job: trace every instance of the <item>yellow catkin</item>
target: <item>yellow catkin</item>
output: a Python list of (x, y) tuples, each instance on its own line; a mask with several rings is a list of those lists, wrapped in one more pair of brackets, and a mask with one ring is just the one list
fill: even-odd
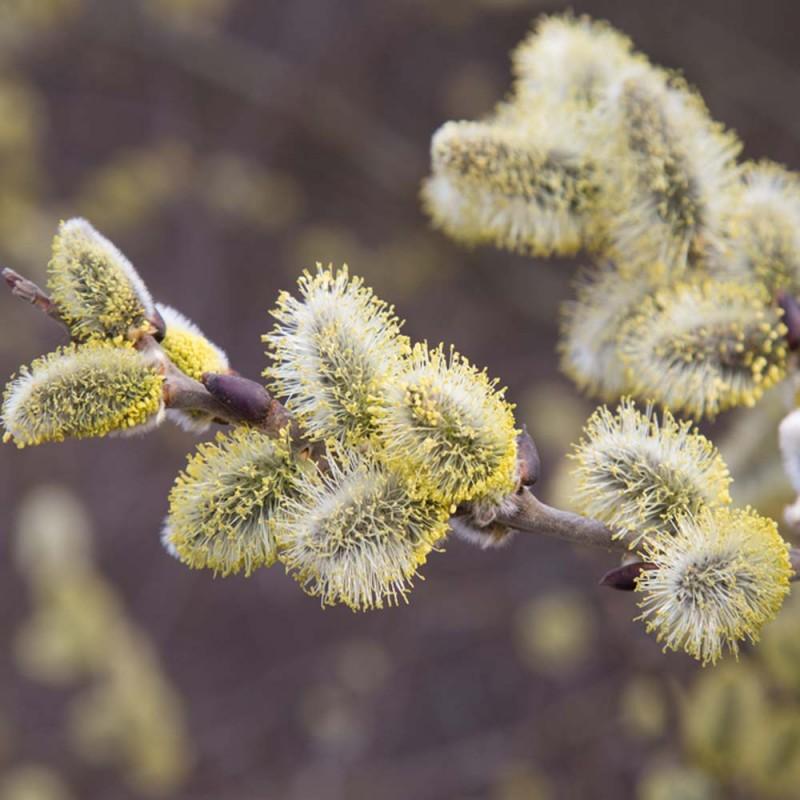
[(616, 178), (620, 200), (607, 222), (614, 258), (631, 273), (647, 270), (669, 275), (678, 272), (701, 257), (709, 243), (717, 240), (722, 234), (722, 210), (725, 196), (735, 188), (738, 175), (735, 162), (740, 146), (737, 138), (711, 119), (701, 98), (681, 79), (652, 68), (629, 77), (611, 94), (598, 114), (598, 128), (605, 131), (606, 141), (601, 144), (602, 156), (618, 166)]
[(163, 415), (163, 376), (133, 348), (114, 346), (108, 343), (95, 342), (80, 346), (70, 345), (34, 361), (7, 385), (2, 404), (2, 421), (6, 431), (4, 438), (21, 447), (72, 438), (100, 437), (110, 434), (124, 434), (145, 430), (159, 423)]
[(161, 345), (171, 360), (182, 372), (199, 381), (205, 373), (220, 373), (227, 372), (229, 368), (228, 356), (216, 345), (208, 339), (196, 325), (175, 309), (158, 303), (157, 308), (166, 324), (166, 332)]
[(543, 120), (541, 125), (518, 128), (512, 125), (475, 122), (447, 122), (433, 137), (431, 149), (432, 173), (423, 188), (422, 197), (425, 208), (437, 226), (454, 238), (469, 244), (491, 243), (511, 250), (538, 255), (571, 254), (596, 238), (596, 208), (600, 198), (603, 173), (591, 158), (570, 147), (568, 140), (556, 145), (552, 130), (545, 133)]
[(504, 390), (498, 390), (496, 383), (453, 350), (448, 355), (441, 347), (432, 350), (424, 345), (416, 345), (406, 370), (389, 389), (381, 414), (380, 431), (387, 461), (417, 486), (420, 493), (455, 507), (459, 502), (487, 497), (498, 498), (515, 490), (517, 470), (517, 444), (513, 408), (504, 398)]
[(592, 270), (583, 272), (577, 282), (575, 299), (566, 302), (562, 307), (561, 320), (561, 334), (558, 347), (561, 369), (586, 393), (605, 401), (615, 400), (630, 390), (627, 373), (618, 351), (618, 338), (622, 325), (638, 312), (644, 299), (653, 289), (653, 282), (646, 273), (624, 278), (611, 263)]
[(640, 606), (648, 631), (655, 633), (665, 649), (683, 650), (705, 664), (716, 663), (726, 649), (736, 656), (741, 640), (757, 641), (763, 625), (775, 617), (789, 591), (789, 582), (792, 574), (787, 545), (780, 536), (775, 522), (750, 510), (719, 508), (681, 517), (673, 535), (662, 535), (646, 542), (642, 555), (655, 568), (642, 571), (637, 588), (643, 595)]
[(560, 105), (575, 106), (583, 110), (593, 109), (603, 99), (609, 86), (634, 64), (642, 60), (641, 56), (634, 54), (631, 40), (604, 21), (594, 20), (584, 15), (576, 17), (569, 14), (540, 17), (530, 34), (513, 52), (516, 102), (527, 106), (544, 101)]
[(178, 477), (170, 493), (170, 510), (161, 536), (165, 547), (182, 562), (193, 568), (208, 568), (221, 575), (243, 572), (249, 575), (255, 568), (272, 564), (276, 558), (274, 516), (277, 507), (294, 489), (298, 474), (298, 468), (292, 455), (288, 434), (274, 439), (254, 429), (239, 428), (226, 435), (220, 433), (213, 442), (201, 444), (189, 459), (185, 470)]
[(48, 288), (61, 316), (67, 324), (74, 338), (80, 340), (134, 338), (151, 329), (150, 319), (153, 312), (153, 303), (147, 288), (128, 259), (108, 240), (100, 234), (85, 220), (76, 218), (62, 223), (54, 240), (52, 257), (48, 266)]
[(711, 261), (715, 270), (739, 280), (761, 282), (773, 296), (780, 289), (796, 295), (800, 294), (800, 180), (797, 175), (777, 164), (766, 161), (744, 164), (740, 190), (729, 194), (724, 220), (723, 241)]
[[(200, 381), (205, 373), (225, 373), (229, 371), (229, 364), (227, 356), (224, 351), (208, 339), (196, 325), (175, 309), (161, 304), (155, 305), (166, 325), (166, 333), (161, 343), (162, 348), (176, 367), (193, 379)], [(181, 409), (167, 409), (167, 419), (187, 431), (196, 434), (205, 432), (210, 426), (213, 420), (212, 415), (199, 411), (189, 411)]]
[(448, 510), (442, 504), (412, 496), (403, 478), (371, 456), (352, 451), (339, 461), (331, 460), (325, 472), (305, 472), (295, 496), (282, 505), (276, 524), (276, 537), (282, 562), (307, 593), (320, 598), (322, 605), (344, 604), (355, 610), (382, 608), (405, 600), (418, 570), (436, 544), (446, 535)]
[(582, 512), (607, 524), (618, 538), (625, 537), (631, 546), (659, 532), (673, 530), (682, 514), (698, 512), (701, 508), (730, 504), (730, 475), (723, 459), (710, 441), (692, 429), (690, 422), (677, 422), (667, 410), (659, 420), (650, 407), (641, 413), (629, 399), (624, 399), (613, 414), (607, 407), (600, 407), (588, 421), (583, 437), (570, 457), (576, 462), (574, 497), (576, 504)]
[(710, 279), (698, 279), (661, 290), (645, 299), (638, 314), (623, 326), (619, 339), (620, 354), (626, 366), (632, 390), (637, 396), (652, 399), (675, 411), (683, 411), (697, 417), (711, 417), (728, 408), (754, 405), (764, 392), (786, 375), (787, 350), (784, 339), (787, 330), (781, 321), (781, 311), (770, 304), (764, 287)]
[(264, 373), (276, 395), (286, 398), (286, 405), (299, 419), (310, 437), (334, 444), (351, 446), (374, 438), (376, 411), (387, 385), (395, 378), (409, 349), (408, 340), (399, 333), (401, 324), (392, 307), (377, 298), (361, 279), (350, 275), (346, 265), (340, 270), (318, 265), (316, 273), (305, 272), (298, 282), (301, 295), (299, 299), (285, 292), (280, 295), (277, 308), (272, 312), (277, 322), (273, 331), (263, 337), (274, 363)]

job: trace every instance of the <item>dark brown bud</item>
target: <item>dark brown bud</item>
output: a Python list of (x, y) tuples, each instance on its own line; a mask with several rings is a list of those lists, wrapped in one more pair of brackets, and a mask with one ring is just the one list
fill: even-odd
[(152, 334), (156, 341), (162, 342), (166, 334), (167, 328), (165, 321), (157, 308), (154, 308), (152, 313), (148, 320), (154, 329)]
[(272, 399), (264, 387), (252, 380), (235, 375), (212, 373), (205, 373), (202, 377), (202, 382), (209, 392), (238, 418), (251, 422), (259, 422), (264, 420), (272, 409)]
[(541, 463), (537, 448), (534, 441), (528, 432), (527, 427), (523, 425), (523, 429), (517, 438), (520, 481), (521, 486), (531, 486), (536, 483), (540, 475)]
[(654, 569), (655, 565), (650, 562), (635, 561), (631, 563), (625, 564), (609, 571), (603, 576), (599, 582), (600, 585), (605, 586), (622, 591), (633, 591), (636, 587), (636, 580), (643, 570)]
[(786, 336), (787, 343), (790, 350), (796, 350), (800, 345), (800, 305), (794, 296), (787, 292), (782, 290), (776, 295), (776, 301), (779, 307), (783, 309), (784, 313), (782, 320), (788, 330)]

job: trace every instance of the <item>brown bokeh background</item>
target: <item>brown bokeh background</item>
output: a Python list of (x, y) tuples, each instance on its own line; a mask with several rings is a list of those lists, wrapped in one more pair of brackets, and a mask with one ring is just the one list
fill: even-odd
[[(60, 217), (85, 215), (132, 259), (158, 299), (181, 308), (226, 350), (241, 373), (256, 377), (265, 366), (260, 341), (278, 290), (291, 288), (300, 270), (318, 261), (346, 262), (407, 319), (406, 332), (415, 338), (449, 342), (501, 380), (542, 447), (547, 492), (555, 493), (561, 458), (591, 407), (557, 372), (557, 312), (578, 262), (538, 262), (489, 249), (468, 252), (430, 229), (417, 201), (432, 132), (446, 119), (482, 116), (510, 87), (509, 54), (539, 13), (566, 9), (566, 4), (516, 0), (293, 0), (287, 3), (252, 0), (0, 0), (0, 255), (4, 263), (43, 282), (50, 241)], [(360, 615), (338, 608), (322, 610), (277, 567), (243, 578), (216, 579), (184, 568), (163, 552), (158, 535), (171, 482), (195, 443), (192, 436), (167, 426), (141, 439), (70, 442), (22, 451), (0, 448), (0, 771), (36, 762), (58, 773), (75, 798), (111, 800), (146, 797), (112, 766), (91, 765), (74, 753), (62, 720), (74, 687), (46, 687), (19, 668), (14, 642), (32, 601), (12, 555), (19, 502), (43, 482), (67, 486), (89, 510), (99, 569), (112, 584), (129, 616), (146, 633), (181, 701), (194, 758), (185, 778), (162, 796), (198, 800), (413, 800), (633, 797), (653, 759), (680, 760), (682, 749), (666, 702), (664, 729), (655, 741), (628, 724), (620, 702), (631, 682), (649, 678), (671, 698), (700, 670), (683, 656), (665, 656), (636, 623), (632, 597), (602, 591), (595, 585), (613, 557), (521, 536), (503, 550), (481, 551), (456, 540), (430, 560), (408, 606)], [(800, 135), (800, 7), (792, 2), (594, 0), (572, 3), (574, 10), (609, 19), (657, 63), (682, 69), (703, 94), (715, 116), (741, 133), (747, 158), (768, 157), (797, 167)], [(0, 375), (59, 344), (59, 330), (11, 298), (0, 296)]]

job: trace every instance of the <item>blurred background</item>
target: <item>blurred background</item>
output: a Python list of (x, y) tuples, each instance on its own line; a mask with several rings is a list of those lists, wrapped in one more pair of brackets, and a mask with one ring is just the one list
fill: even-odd
[[(136, 800), (154, 797), (199, 800), (554, 800), (558, 798), (678, 799), (800, 797), (800, 605), (793, 601), (767, 632), (763, 646), (720, 668), (702, 670), (683, 655), (665, 655), (637, 623), (634, 598), (596, 587), (614, 557), (520, 535), (504, 549), (483, 552), (456, 540), (430, 560), (408, 606), (358, 616), (342, 608), (323, 610), (276, 567), (248, 578), (217, 579), (184, 568), (162, 551), (158, 535), (169, 489), (195, 440), (166, 425), (145, 439), (72, 442), (22, 451), (0, 448), (0, 800)], [(276, 295), (316, 261), (346, 262), (405, 317), (410, 337), (453, 344), (505, 384), (543, 452), (545, 500), (569, 505), (564, 456), (594, 406), (557, 373), (557, 313), (579, 261), (541, 263), (488, 249), (467, 252), (430, 229), (417, 201), (432, 132), (446, 119), (478, 117), (510, 88), (509, 54), (538, 14), (566, 9), (566, 4), (514, 0), (0, 0), (0, 259), (41, 283), (59, 218), (85, 215), (132, 259), (158, 300), (177, 306), (225, 348), (242, 374), (258, 377), (264, 365), (261, 342)], [(793, 2), (586, 0), (570, 7), (612, 21), (658, 64), (681, 68), (704, 95), (714, 116), (740, 132), (748, 158), (769, 157), (795, 167), (800, 163), (800, 6)], [(790, 496), (774, 451), (780, 402), (772, 395), (756, 411), (728, 415), (709, 431), (722, 446), (737, 479), (737, 498), (776, 516)], [(59, 344), (59, 329), (13, 298), (0, 296), (0, 375)]]

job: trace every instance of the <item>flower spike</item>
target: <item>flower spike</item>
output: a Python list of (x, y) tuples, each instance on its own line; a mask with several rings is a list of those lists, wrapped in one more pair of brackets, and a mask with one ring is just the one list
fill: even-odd
[(728, 195), (724, 220), (723, 241), (712, 261), (715, 270), (726, 276), (745, 281), (763, 282), (771, 296), (782, 290), (794, 295), (800, 294), (800, 177), (779, 165), (769, 162), (745, 164), (742, 176), (741, 189)]
[(789, 591), (789, 581), (792, 573), (787, 544), (781, 539), (775, 523), (749, 509), (739, 510), (721, 508), (702, 510), (697, 516), (687, 515), (680, 519), (674, 535), (665, 535), (645, 542), (644, 556), (655, 568), (642, 571), (636, 589), (644, 595), (640, 605), (648, 631), (654, 632), (665, 649), (684, 650), (705, 665), (716, 663), (725, 648), (737, 656), (740, 641), (747, 639), (755, 643), (764, 624), (776, 615)]
[(567, 14), (556, 16), (545, 16), (540, 19), (531, 33), (517, 48), (513, 55), (514, 72), (516, 77), (516, 102), (526, 107), (543, 101), (581, 110), (590, 110), (602, 101), (609, 86), (618, 81), (621, 74), (644, 57), (634, 54), (631, 40), (606, 22), (594, 20), (586, 16), (575, 17)]
[(144, 283), (128, 259), (107, 239), (100, 234), (84, 219), (76, 218), (62, 223), (54, 240), (52, 257), (48, 267), (48, 287), (61, 316), (76, 340), (101, 339), (136, 339), (143, 333), (153, 332), (154, 328), (151, 318), (154, 312), (153, 301)]
[(752, 407), (765, 391), (785, 377), (787, 365), (786, 328), (781, 321), (782, 310), (770, 305), (763, 287), (718, 280), (702, 279), (662, 289), (645, 299), (638, 314), (625, 324), (620, 332), (619, 348), (633, 392), (640, 397), (650, 398), (675, 411), (684, 411), (696, 417), (714, 417), (718, 412), (741, 405)]
[(254, 429), (241, 427), (226, 435), (219, 433), (214, 442), (201, 444), (189, 459), (186, 469), (178, 477), (170, 493), (170, 510), (161, 536), (165, 547), (182, 562), (193, 568), (208, 568), (224, 576), (242, 571), (248, 576), (255, 568), (271, 565), (276, 560), (274, 517), (278, 505), (294, 490), (298, 473), (287, 435), (274, 439)]
[(387, 461), (416, 485), (421, 495), (429, 496), (454, 507), (463, 501), (489, 498), (498, 500), (515, 490), (517, 481), (517, 436), (512, 407), (504, 398), (504, 390), (498, 390), (495, 383), (454, 350), (448, 355), (441, 347), (431, 350), (424, 344), (415, 345), (408, 369), (388, 390), (386, 403), (381, 413), (381, 436)]
[(70, 345), (36, 360), (7, 385), (2, 403), (2, 421), (6, 431), (4, 438), (20, 447), (73, 438), (101, 437), (110, 434), (126, 435), (147, 430), (159, 424), (163, 417), (163, 376), (137, 351), (130, 347), (119, 347), (99, 341), (80, 346)]
[[(229, 369), (228, 358), (224, 351), (208, 339), (197, 326), (182, 314), (172, 307), (156, 303), (156, 308), (165, 326), (165, 332), (160, 344), (166, 354), (177, 368), (195, 380), (201, 381), (206, 373), (226, 373)], [(190, 432), (201, 433), (208, 429), (211, 422), (209, 415), (198, 412), (175, 409), (167, 409), (167, 418), (179, 426)]]
[(299, 419), (310, 437), (339, 445), (352, 446), (374, 437), (376, 408), (386, 387), (394, 378), (408, 349), (407, 339), (399, 333), (401, 324), (394, 314), (393, 308), (374, 296), (359, 277), (350, 277), (347, 266), (339, 270), (318, 265), (316, 273), (305, 272), (299, 281), (301, 299), (284, 292), (279, 297), (277, 309), (272, 312), (277, 321), (273, 332), (261, 338), (269, 345), (274, 364), (264, 372), (274, 393), (286, 398), (286, 405)]
[(276, 525), (279, 556), (289, 572), (309, 594), (320, 598), (323, 606), (343, 603), (356, 610), (379, 608), (405, 600), (417, 571), (436, 544), (447, 532), (447, 509), (434, 501), (413, 498), (403, 478), (371, 456), (352, 451), (340, 461), (331, 460), (327, 472), (308, 472), (303, 475), (296, 495), (283, 504)]
[(673, 531), (678, 519), (686, 513), (697, 513), (701, 508), (729, 504), (731, 500), (728, 490), (731, 480), (727, 467), (716, 449), (708, 439), (693, 430), (689, 422), (677, 422), (667, 410), (660, 421), (649, 406), (644, 413), (638, 411), (630, 399), (624, 399), (613, 414), (607, 407), (600, 407), (588, 421), (583, 438), (570, 457), (576, 461), (574, 498), (582, 512), (607, 524), (618, 538), (625, 538), (631, 547), (661, 531)]
[(586, 393), (605, 401), (613, 401), (629, 391), (631, 387), (625, 366), (619, 354), (618, 339), (623, 324), (638, 313), (645, 298), (653, 289), (653, 282), (646, 272), (625, 278), (614, 265), (608, 264), (594, 270), (582, 273), (578, 278), (576, 299), (564, 303), (561, 314), (561, 335), (558, 348), (561, 356), (561, 369)]
[(468, 244), (493, 243), (500, 247), (533, 255), (571, 254), (598, 237), (595, 212), (601, 189), (602, 171), (592, 160), (565, 144), (567, 140), (552, 129), (552, 120), (527, 124), (522, 130), (513, 125), (489, 122), (448, 122), (434, 135), (431, 146), (432, 174), (423, 187), (423, 202), (434, 223), (451, 236)]
[(611, 92), (599, 117), (598, 126), (608, 125), (608, 134), (604, 159), (619, 165), (619, 192), (623, 201), (609, 218), (609, 234), (615, 258), (633, 274), (642, 270), (678, 274), (693, 260), (702, 255), (707, 245), (720, 239), (724, 198), (736, 189), (738, 174), (734, 160), (741, 146), (736, 137), (711, 119), (701, 98), (679, 78), (651, 69), (638, 73), (623, 81), (616, 92)]

